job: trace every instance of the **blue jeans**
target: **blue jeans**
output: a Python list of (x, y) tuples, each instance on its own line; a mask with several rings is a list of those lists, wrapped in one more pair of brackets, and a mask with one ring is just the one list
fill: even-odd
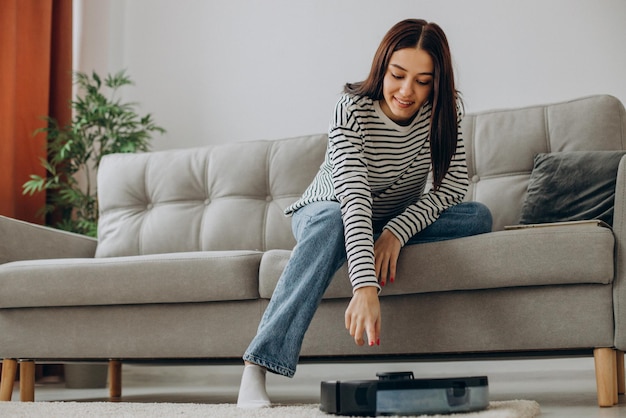
[[(243, 356), (244, 360), (260, 365), (277, 374), (292, 377), (295, 373), (304, 336), (327, 288), (334, 274), (346, 261), (346, 255), (343, 225), (339, 203), (335, 202), (316, 202), (307, 205), (294, 213), (292, 221), (292, 227), (297, 243), (275, 289), (270, 302), (264, 313), (256, 335)], [(491, 215), (487, 207), (477, 202), (466, 202), (454, 206), (443, 212), (435, 222), (409, 240), (406, 245), (445, 240), (484, 233), (491, 231), (492, 221)]]

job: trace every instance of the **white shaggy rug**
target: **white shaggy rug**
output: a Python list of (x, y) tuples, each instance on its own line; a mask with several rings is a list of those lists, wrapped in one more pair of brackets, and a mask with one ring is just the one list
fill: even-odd
[[(218, 417), (223, 418), (239, 417), (243, 418), (284, 417), (333, 417), (320, 411), (318, 404), (275, 406), (271, 408), (256, 410), (240, 410), (233, 404), (199, 404), (177, 403), (80, 402), (0, 402), (0, 417), (23, 418), (43, 417), (50, 418), (95, 418), (99, 417), (124, 418), (195, 417)], [(492, 401), (486, 410), (467, 414), (431, 415), (427, 417), (449, 418), (533, 418), (540, 415), (540, 407), (535, 401), (521, 400), (511, 401)]]

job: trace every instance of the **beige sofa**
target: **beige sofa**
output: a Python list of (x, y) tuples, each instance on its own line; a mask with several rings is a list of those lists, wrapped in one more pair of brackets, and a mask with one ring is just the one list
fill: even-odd
[[(121, 396), (121, 366), (124, 361), (159, 361), (238, 362), (254, 333), (294, 242), (289, 220), (282, 210), (300, 195), (316, 173), (326, 149), (325, 134), (280, 140), (233, 143), (202, 148), (107, 156), (102, 162), (98, 177), (101, 216), (98, 241), (6, 218), (0, 218), (0, 358), (4, 358), (0, 396), (10, 400), (18, 360), (21, 366), (21, 400), (33, 400), (33, 362), (110, 361), (110, 396)], [(385, 322), (381, 347), (358, 348), (343, 327), (343, 315), (352, 291), (344, 269), (340, 270), (327, 292), (303, 344), (302, 361), (440, 358), (555, 356), (595, 355), (600, 406), (612, 406), (624, 390), (624, 351), (626, 347), (626, 201), (626, 167), (620, 166), (617, 181), (613, 229), (591, 224), (505, 230), (504, 226), (518, 223), (537, 153), (626, 149), (626, 116), (623, 105), (611, 96), (594, 96), (562, 103), (465, 115), (462, 126), (466, 145), (471, 184), (467, 199), (483, 202), (493, 211), (494, 231), (489, 234), (404, 248), (395, 285), (384, 288), (381, 297), (382, 313), (396, 318)]]

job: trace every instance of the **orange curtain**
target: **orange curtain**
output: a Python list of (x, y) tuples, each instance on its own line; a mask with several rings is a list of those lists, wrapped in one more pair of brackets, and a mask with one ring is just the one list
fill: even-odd
[(64, 125), (71, 120), (71, 112), (68, 105), (71, 98), (72, 84), (72, 0), (0, 0), (0, 215), (40, 223), (45, 220), (35, 215), (46, 201), (43, 193), (33, 196), (22, 196), (22, 186), (31, 174), (46, 175), (38, 159), (46, 157), (44, 134), (33, 135), (36, 129), (46, 126), (42, 116), (50, 115)]

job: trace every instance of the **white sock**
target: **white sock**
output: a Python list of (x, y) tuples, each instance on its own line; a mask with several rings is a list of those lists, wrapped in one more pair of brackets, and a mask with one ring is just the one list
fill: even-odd
[(266, 391), (266, 368), (253, 364), (245, 365), (240, 386), (237, 404), (237, 407), (242, 408), (262, 408), (270, 406), (270, 402), (269, 397)]

